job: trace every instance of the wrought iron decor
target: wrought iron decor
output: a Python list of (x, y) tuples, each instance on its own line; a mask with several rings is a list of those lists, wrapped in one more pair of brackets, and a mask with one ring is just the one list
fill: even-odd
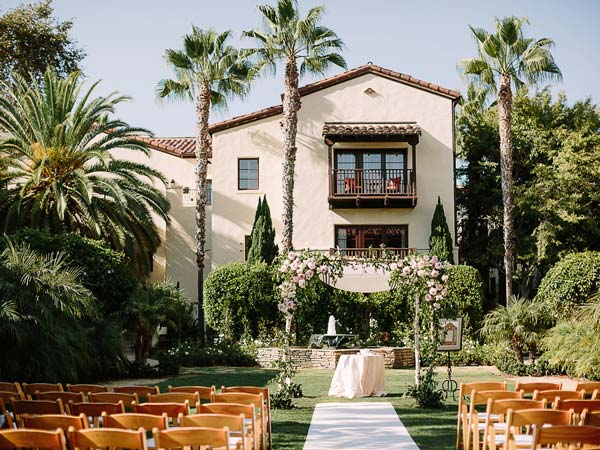
[(451, 393), (453, 400), (456, 400), (456, 393), (459, 389), (458, 384), (452, 377), (452, 369), (450, 352), (455, 351), (460, 351), (462, 347), (462, 318), (456, 319), (440, 319), (439, 323), (440, 329), (440, 343), (438, 346), (437, 350), (447, 352), (447, 371), (448, 375), (447, 379), (442, 382), (442, 390), (444, 394), (447, 400)]

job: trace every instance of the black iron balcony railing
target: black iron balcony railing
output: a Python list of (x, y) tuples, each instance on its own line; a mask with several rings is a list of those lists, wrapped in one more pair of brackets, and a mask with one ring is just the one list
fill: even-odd
[(329, 249), (329, 255), (339, 255), (345, 258), (354, 258), (359, 259), (366, 258), (389, 259), (402, 259), (411, 254), (416, 252), (416, 249), (412, 248), (375, 247), (371, 247), (367, 248), (333, 248)]
[(336, 197), (416, 197), (416, 183), (413, 169), (333, 169), (330, 182), (331, 194)]

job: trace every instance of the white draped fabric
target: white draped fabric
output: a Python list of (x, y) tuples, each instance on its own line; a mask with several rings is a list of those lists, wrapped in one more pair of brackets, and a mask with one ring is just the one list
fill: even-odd
[(391, 288), (389, 284), (389, 280), (391, 273), (383, 268), (376, 268), (369, 264), (355, 264), (344, 266), (342, 275), (335, 280), (330, 280), (322, 277), (324, 282), (338, 289), (352, 292), (369, 293), (385, 291), (389, 291)]
[(355, 355), (342, 355), (339, 360), (331, 383), (328, 395), (337, 397), (356, 398), (368, 396), (381, 396), (385, 395), (384, 357), (381, 355), (373, 355), (357, 354)]

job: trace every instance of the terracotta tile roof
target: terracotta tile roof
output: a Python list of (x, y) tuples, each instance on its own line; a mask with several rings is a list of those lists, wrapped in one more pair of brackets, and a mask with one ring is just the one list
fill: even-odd
[(361, 135), (365, 136), (382, 135), (421, 135), (421, 128), (415, 122), (381, 123), (372, 123), (326, 122), (323, 127), (323, 136), (342, 136)]
[(139, 138), (147, 143), (150, 147), (159, 151), (183, 158), (195, 158), (195, 137), (154, 137), (152, 138)]
[[(420, 89), (457, 101), (461, 97), (458, 92), (413, 77), (409, 75), (397, 72), (372, 64), (367, 64), (347, 71), (337, 75), (303, 86), (299, 90), (301, 96), (309, 94), (367, 74), (374, 74), (380, 76)], [(282, 113), (282, 105), (276, 105), (254, 112), (213, 124), (209, 128), (210, 134), (258, 120), (274, 116)]]

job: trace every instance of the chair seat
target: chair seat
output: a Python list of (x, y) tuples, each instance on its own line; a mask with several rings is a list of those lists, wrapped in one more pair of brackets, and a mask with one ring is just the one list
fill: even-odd
[[(524, 434), (518, 434), (514, 436), (515, 445), (523, 447), (530, 448), (533, 443), (533, 436)], [(495, 441), (496, 445), (505, 445), (505, 436), (506, 435), (503, 434), (495, 436)]]

